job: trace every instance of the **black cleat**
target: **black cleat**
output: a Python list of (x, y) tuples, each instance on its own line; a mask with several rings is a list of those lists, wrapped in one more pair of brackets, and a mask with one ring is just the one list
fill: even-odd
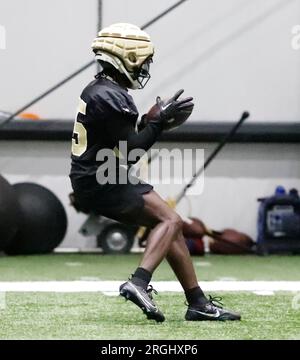
[[(188, 306), (188, 309), (185, 315), (185, 319), (189, 321), (195, 321), (216, 320), (220, 321), (231, 320), (241, 320), (241, 315), (232, 311), (221, 308), (223, 304), (219, 301), (223, 298), (214, 298), (209, 295), (209, 299), (207, 303), (203, 305), (192, 306)], [(218, 304), (213, 303), (217, 302)]]
[(156, 292), (150, 284), (147, 290), (143, 288), (134, 284), (129, 280), (120, 286), (120, 295), (131, 301), (135, 304), (140, 307), (149, 320), (150, 319), (156, 320), (156, 322), (164, 322), (165, 318), (161, 311), (157, 307), (153, 301), (152, 295), (152, 291)]

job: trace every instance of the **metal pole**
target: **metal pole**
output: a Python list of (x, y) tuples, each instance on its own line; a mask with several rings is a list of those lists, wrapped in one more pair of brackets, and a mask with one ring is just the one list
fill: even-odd
[(176, 205), (185, 195), (187, 190), (194, 184), (196, 180), (203, 172), (211, 162), (225, 145), (234, 135), (246, 119), (250, 116), (249, 112), (245, 111), (241, 116), (240, 120), (236, 123), (230, 131), (217, 146), (209, 156), (200, 169), (195, 173), (190, 181), (177, 196), (176, 199)]

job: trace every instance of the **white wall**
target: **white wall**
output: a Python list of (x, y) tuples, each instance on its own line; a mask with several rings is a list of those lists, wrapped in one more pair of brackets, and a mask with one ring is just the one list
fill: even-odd
[[(219, 229), (231, 227), (243, 231), (256, 238), (256, 220), (258, 204), (256, 198), (271, 195), (278, 184), (282, 185), (289, 189), (293, 187), (300, 189), (300, 164), (299, 160), (300, 144), (228, 144), (209, 167), (205, 174), (204, 191), (199, 195), (188, 196), (192, 207), (190, 215), (187, 200), (183, 200), (177, 209), (182, 216), (192, 215), (200, 218), (211, 228)], [(68, 213), (69, 226), (67, 235), (62, 245), (64, 247), (95, 247), (95, 238), (84, 238), (78, 234), (78, 230), (85, 219), (85, 215), (78, 214), (69, 205), (68, 195), (71, 190), (68, 174), (70, 165), (69, 153), (70, 149), (70, 144), (66, 142), (9, 142), (1, 141), (0, 146), (0, 163), (1, 173), (12, 183), (24, 181), (31, 181), (39, 183), (50, 189), (61, 199)], [(182, 187), (177, 185), (165, 186), (158, 185), (154, 188), (164, 197), (174, 197)], [(203, 148), (207, 157), (216, 144), (194, 144), (181, 144), (180, 148)], [(164, 143), (157, 145), (172, 149), (175, 144)]]
[[(197, 120), (234, 120), (243, 109), (252, 111), (253, 121), (300, 121), (300, 51), (291, 50), (291, 27), (300, 23), (300, 0), (276, 0), (190, 0), (185, 3), (147, 30), (151, 35), (156, 46), (151, 82), (144, 91), (138, 94), (138, 105), (145, 110), (151, 105), (155, 96), (159, 94), (165, 96), (171, 94), (181, 87), (186, 89), (186, 93), (195, 97), (196, 104), (192, 119)], [(169, 1), (105, 0), (103, 25), (122, 20), (142, 24), (175, 1)]]
[[(141, 112), (146, 111), (157, 95), (167, 96), (182, 87), (186, 89), (186, 93), (195, 97), (196, 105), (192, 120), (233, 120), (244, 108), (252, 111), (254, 121), (300, 121), (300, 51), (291, 49), (292, 27), (300, 22), (300, 0), (190, 0), (148, 29), (156, 46), (156, 50), (151, 81), (145, 90), (134, 93)], [(0, 50), (0, 109), (12, 111), (71, 72), (92, 59), (90, 44), (97, 31), (97, 0), (54, 0), (50, 1), (28, 0), (3, 0), (0, 4), (0, 24), (5, 25), (7, 34), (7, 50)], [(141, 25), (175, 2), (175, 0), (103, 0), (103, 25), (123, 21)], [(93, 67), (48, 98), (31, 108), (45, 118), (73, 118), (78, 97), (83, 87), (92, 77), (95, 71)]]
[[(0, 5), (0, 23), (6, 27), (6, 50), (0, 50), (0, 110), (14, 111), (18, 108), (55, 84), (84, 64), (92, 60), (90, 46), (96, 31), (98, 19), (97, 10), (97, 0), (53, 0), (49, 1), (31, 0), (1, 0)], [(37, 113), (44, 118), (73, 118), (83, 84), (89, 82), (95, 72), (95, 65), (51, 95), (34, 106), (29, 110)]]

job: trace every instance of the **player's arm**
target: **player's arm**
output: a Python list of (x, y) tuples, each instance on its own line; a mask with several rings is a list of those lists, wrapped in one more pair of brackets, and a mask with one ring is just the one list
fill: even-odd
[(134, 124), (128, 119), (124, 116), (113, 116), (110, 120), (107, 125), (107, 129), (110, 137), (116, 144), (120, 141), (127, 141), (127, 148), (128, 152), (134, 149), (141, 149), (145, 151), (148, 151), (156, 141), (162, 131), (162, 127), (160, 122), (150, 122), (138, 133), (136, 133)]

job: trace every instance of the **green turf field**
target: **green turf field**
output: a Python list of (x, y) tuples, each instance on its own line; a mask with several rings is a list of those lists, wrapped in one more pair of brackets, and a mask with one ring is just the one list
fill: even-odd
[[(300, 309), (293, 308), (292, 303), (295, 293), (289, 292), (278, 292), (270, 296), (263, 296), (248, 292), (220, 293), (227, 307), (242, 312), (242, 322), (202, 322), (198, 323), (184, 321), (185, 308), (183, 295), (179, 293), (160, 293), (155, 299), (166, 315), (166, 320), (162, 325), (147, 321), (141, 311), (132, 304), (117, 296), (107, 296), (100, 293), (57, 293), (9, 292), (5, 295), (7, 307), (0, 309), (0, 339), (7, 339), (300, 339)], [(70, 254), (58, 255), (15, 257), (0, 257), (0, 281), (71, 280), (125, 280), (134, 269), (140, 256), (136, 255), (120, 256)], [(249, 256), (207, 256), (193, 258), (200, 280), (236, 279), (241, 280), (282, 280), (299, 281), (300, 257), (278, 256), (263, 257)], [(167, 264), (163, 263), (153, 280), (175, 280)]]
[[(135, 269), (141, 256), (140, 254), (115, 256), (96, 254), (52, 254), (54, 255), (34, 256), (0, 257), (0, 281), (73, 280), (87, 280), (91, 279), (108, 280), (117, 280), (126, 279)], [(300, 256), (271, 256), (267, 257), (251, 256), (225, 256), (212, 255), (203, 257), (194, 257), (193, 260), (200, 280), (217, 280), (223, 278), (233, 278), (239, 280), (300, 280)], [(154, 280), (175, 280), (175, 277), (165, 261), (158, 269), (154, 276)]]
[(161, 339), (300, 339), (300, 314), (291, 308), (292, 294), (280, 293), (276, 296), (261, 296), (243, 293), (233, 294), (224, 294), (224, 300), (227, 305), (241, 311), (244, 319), (240, 322), (215, 323), (211, 322), (187, 322), (182, 319), (186, 308), (181, 295), (166, 293), (160, 294), (157, 301), (166, 315), (166, 321), (162, 324), (147, 321), (141, 311), (132, 304), (119, 297), (109, 297), (96, 293), (8, 293), (7, 298), (7, 309), (0, 311), (1, 316), (0, 339)]

